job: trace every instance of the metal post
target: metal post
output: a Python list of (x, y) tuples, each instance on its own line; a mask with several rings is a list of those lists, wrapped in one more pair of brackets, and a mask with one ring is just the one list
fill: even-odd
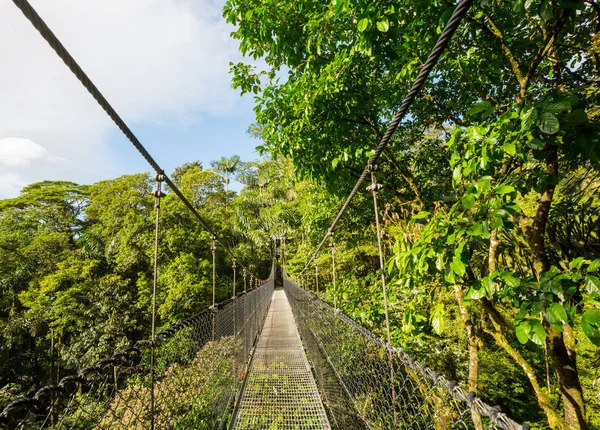
[(161, 190), (161, 183), (164, 179), (164, 174), (158, 173), (154, 179), (156, 183), (156, 189), (154, 193), (155, 201), (155, 231), (154, 254), (153, 286), (152, 301), (151, 343), (151, 420), (151, 429), (155, 429), (155, 384), (156, 380), (155, 373), (155, 363), (156, 335), (155, 331), (156, 319), (156, 302), (157, 288), (158, 266), (158, 252), (159, 230), (160, 200), (164, 195)]
[(285, 261), (285, 237), (283, 237), (282, 240), (282, 245), (281, 260), (281, 264), (282, 272), (283, 272)]
[(216, 338), (216, 311), (217, 313), (216, 304), (216, 236), (212, 235), (211, 249), (212, 257), (212, 296), (211, 319), (212, 327), (211, 336), (212, 342), (210, 346), (211, 356), (211, 363), (210, 378), (213, 394), (212, 398), (213, 404), (211, 408), (213, 419), (215, 419), (215, 414), (218, 413), (215, 409), (217, 400), (216, 387), (216, 382), (214, 377), (215, 363), (215, 346), (214, 342)]
[(247, 309), (248, 305), (247, 284), (247, 270), (244, 266), (243, 270), (244, 294), (244, 318), (243, 322), (244, 342), (244, 359), (246, 359), (249, 353), (248, 340), (248, 320)]
[[(250, 319), (250, 325), (251, 329), (250, 338), (250, 346), (251, 348), (254, 341), (255, 335), (255, 315), (256, 311), (255, 306), (255, 294), (254, 292), (250, 293), (252, 294), (253, 299), (250, 305), (250, 314), (251, 312)], [(251, 292), (253, 290), (254, 280), (254, 276), (252, 273), (250, 276), (249, 287)]]
[[(381, 188), (381, 184), (378, 184), (375, 173), (377, 166), (375, 165), (370, 165), (371, 177), (372, 183), (367, 189), (372, 191), (376, 227), (376, 231), (380, 266), (382, 287), (384, 303), (387, 342), (391, 347), (391, 338), (389, 317), (387, 297), (387, 292), (385, 276), (385, 271), (381, 239), (381, 232), (379, 220), (377, 197), (377, 191)], [(395, 374), (393, 364), (393, 356), (391, 350), (388, 350), (390, 365), (390, 371), (392, 398), (393, 417), (394, 421), (394, 427), (397, 427), (396, 395), (395, 388)]]
[(316, 294), (319, 295), (319, 290), (318, 273), (318, 265), (316, 257), (315, 256), (315, 261), (314, 259), (315, 265), (315, 280), (316, 290)]
[(216, 301), (216, 236), (212, 236), (212, 243), (211, 247), (212, 259), (212, 341), (216, 340), (215, 339), (215, 326), (216, 320), (215, 322), (216, 307), (215, 309)]
[(334, 293), (334, 307), (337, 311), (337, 298), (336, 279), (335, 256), (335, 244), (333, 231), (329, 231), (332, 262), (332, 277)]
[(232, 385), (234, 400), (235, 405), (237, 394), (237, 388), (236, 384), (237, 378), (237, 345), (238, 341), (237, 324), (237, 310), (236, 287), (236, 261), (235, 256), (232, 260), (233, 280), (232, 303), (233, 309), (233, 376), (232, 380), (233, 386)]

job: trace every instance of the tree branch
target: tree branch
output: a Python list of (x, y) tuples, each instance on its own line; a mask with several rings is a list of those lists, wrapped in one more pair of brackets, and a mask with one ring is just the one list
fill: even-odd
[(518, 62), (507, 44), (504, 34), (492, 18), (490, 14), (486, 12), (486, 17), (492, 27), (491, 29), (483, 22), (472, 17), (468, 17), (469, 20), (477, 24), (491, 35), (499, 44), (504, 55), (508, 61), (515, 76), (522, 89), (524, 87), (525, 77)]
[(446, 106), (437, 100), (427, 91), (423, 91), (424, 97), (428, 100), (434, 105), (438, 107), (446, 116), (448, 119), (452, 120), (455, 124), (463, 126), (467, 126), (468, 124), (467, 122), (457, 117), (450, 112)]
[(550, 31), (546, 34), (544, 42), (534, 57), (524, 78), (521, 90), (522, 92), (522, 96), (538, 66), (542, 60), (549, 52), (556, 38), (564, 26), (572, 10), (568, 8), (563, 10), (560, 16)]

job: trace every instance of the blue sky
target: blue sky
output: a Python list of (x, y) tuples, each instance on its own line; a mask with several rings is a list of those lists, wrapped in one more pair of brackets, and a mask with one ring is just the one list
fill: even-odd
[[(234, 29), (221, 18), (222, 0), (29, 0), (35, 8), (167, 173), (185, 162), (200, 160), (206, 168), (212, 160), (238, 153), (244, 160), (259, 158), (253, 149), (260, 143), (247, 135), (246, 130), (253, 121), (253, 96), (240, 97), (239, 92), (230, 87), (229, 62), (245, 61), (230, 34)], [(33, 182), (48, 179), (89, 183), (130, 173), (149, 171), (147, 164), (13, 4), (0, 1), (0, 180), (0, 198), (17, 196), (22, 187)]]
[[(204, 117), (191, 124), (137, 125), (132, 126), (136, 135), (165, 171), (169, 175), (175, 167), (191, 161), (200, 160), (205, 168), (210, 168), (210, 162), (224, 156), (228, 157), (237, 154), (245, 161), (253, 160), (259, 157), (254, 148), (260, 143), (246, 133), (247, 127), (255, 120), (248, 96), (243, 98), (238, 105), (239, 109), (233, 113), (225, 116), (211, 116)], [(110, 136), (110, 147), (117, 157), (123, 161), (121, 168), (124, 174), (150, 170), (147, 163), (118, 129)], [(240, 184), (232, 182), (232, 189), (239, 190)]]

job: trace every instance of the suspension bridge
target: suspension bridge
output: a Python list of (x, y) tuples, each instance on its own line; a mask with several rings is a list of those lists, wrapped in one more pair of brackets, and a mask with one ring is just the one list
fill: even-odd
[[(428, 429), (473, 428), (528, 429), (501, 412), (500, 407), (488, 405), (460, 384), (425, 366), (402, 350), (391, 346), (386, 287), (379, 228), (376, 168), (379, 158), (469, 9), (471, 2), (463, 0), (457, 6), (430, 55), (348, 197), (298, 278), (306, 277), (326, 243), (330, 243), (333, 273), (334, 304), (330, 305), (286, 275), (283, 238), (274, 240), (272, 271), (268, 279), (259, 281), (216, 234), (161, 168), (27, 0), (12, 0), (155, 171), (156, 240), (154, 247), (154, 275), (151, 337), (60, 380), (58, 384), (44, 386), (32, 395), (12, 402), (0, 412), (0, 426), (11, 429), (40, 428), (161, 429), (174, 428), (285, 429)], [(158, 242), (162, 182), (183, 202), (199, 222), (213, 237), (212, 306), (159, 333), (155, 333)], [(376, 222), (387, 337), (382, 339), (337, 309), (334, 230), (364, 181), (369, 178)], [(221, 248), (230, 258), (233, 274), (232, 298), (220, 303), (215, 303), (215, 254)], [(242, 268), (243, 288), (236, 289), (237, 268)]]

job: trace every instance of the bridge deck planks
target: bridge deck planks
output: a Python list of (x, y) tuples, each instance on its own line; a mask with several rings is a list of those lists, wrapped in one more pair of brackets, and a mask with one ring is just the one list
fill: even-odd
[(283, 290), (275, 290), (262, 332), (255, 351), (241, 398), (235, 412), (232, 429), (331, 429), (316, 384), (303, 348), (288, 300)]

